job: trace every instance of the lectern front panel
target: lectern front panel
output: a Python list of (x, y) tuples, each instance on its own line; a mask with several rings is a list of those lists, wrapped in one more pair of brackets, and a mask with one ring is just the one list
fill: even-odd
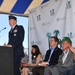
[(0, 75), (14, 75), (14, 71), (13, 60), (13, 49), (12, 48), (0, 46)]

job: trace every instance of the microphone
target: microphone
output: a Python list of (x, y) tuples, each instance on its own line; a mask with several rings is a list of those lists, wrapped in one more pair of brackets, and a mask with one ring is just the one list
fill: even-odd
[(2, 30), (6, 29), (6, 28), (5, 26)]
[(6, 29), (6, 27), (4, 27), (4, 28), (0, 30), (0, 33), (1, 31)]

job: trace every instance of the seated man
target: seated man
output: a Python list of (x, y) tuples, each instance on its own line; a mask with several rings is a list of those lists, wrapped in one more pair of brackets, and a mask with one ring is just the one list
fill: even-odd
[(33, 75), (44, 75), (44, 68), (47, 66), (56, 65), (58, 62), (59, 57), (62, 53), (62, 50), (56, 46), (58, 46), (59, 39), (57, 37), (53, 36), (52, 38), (51, 36), (50, 43), (50, 48), (51, 49), (47, 50), (44, 61), (41, 63), (39, 67), (36, 67), (32, 69)]
[(75, 75), (75, 68), (73, 68), (69, 70), (64, 73), (63, 75)]
[[(75, 67), (65, 72), (64, 75), (75, 75)], [(75, 60), (75, 48), (71, 47), (70, 46), (70, 50), (74, 53), (74, 62)]]
[(70, 47), (72, 44), (72, 42), (69, 37), (64, 37), (61, 42), (62, 44), (61, 43), (63, 51), (63, 52), (59, 59), (59, 61), (57, 65), (53, 67), (48, 68), (50, 69), (45, 69), (44, 71), (44, 75), (58, 75), (62, 74), (66, 71), (74, 67), (75, 66), (74, 59), (74, 54), (71, 52)]

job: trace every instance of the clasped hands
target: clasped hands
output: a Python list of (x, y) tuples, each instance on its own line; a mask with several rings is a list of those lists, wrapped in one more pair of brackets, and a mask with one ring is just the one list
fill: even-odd
[(47, 62), (42, 62), (40, 65), (40, 66), (45, 67), (50, 64)]

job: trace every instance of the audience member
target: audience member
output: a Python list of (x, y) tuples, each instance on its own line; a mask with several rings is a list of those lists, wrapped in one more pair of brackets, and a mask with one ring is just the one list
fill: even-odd
[(30, 71), (31, 73), (32, 68), (37, 67), (35, 66), (39, 66), (37, 65), (41, 62), (42, 56), (38, 46), (36, 45), (32, 45), (32, 52), (31, 50), (32, 58), (32, 63), (31, 64), (25, 63), (21, 63), (21, 66), (25, 67), (22, 69), (22, 75), (28, 75), (29, 73)]
[[(75, 75), (75, 67), (65, 72), (64, 75)], [(75, 61), (75, 47), (74, 49), (71, 45), (70, 49), (74, 54), (74, 63)]]
[(45, 74), (50, 75), (58, 75), (62, 74), (66, 71), (74, 67), (75, 66), (74, 59), (74, 55), (72, 51), (70, 49), (71, 44), (72, 46), (72, 42), (70, 38), (68, 37), (64, 37), (61, 42), (62, 43), (61, 46), (62, 44), (63, 54), (60, 56), (58, 64), (56, 66), (52, 67), (48, 70), (46, 70), (44, 71), (44, 75), (47, 75)]
[(44, 61), (41, 63), (39, 67), (36, 67), (32, 69), (33, 75), (44, 75), (44, 70), (46, 67), (46, 69), (50, 67), (48, 66), (52, 66), (57, 64), (58, 62), (59, 57), (62, 53), (62, 50), (59, 48), (58, 47), (59, 39), (57, 37), (53, 36), (52, 38), (51, 36), (50, 43), (50, 48), (51, 49), (47, 50)]

